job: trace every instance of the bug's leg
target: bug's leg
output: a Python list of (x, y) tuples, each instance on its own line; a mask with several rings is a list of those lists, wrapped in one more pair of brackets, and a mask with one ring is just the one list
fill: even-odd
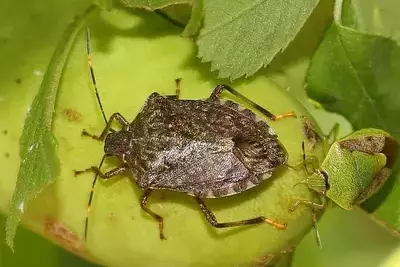
[(316, 215), (317, 210), (323, 209), (324, 208), (326, 204), (325, 197), (321, 198), (323, 199), (322, 203), (316, 203), (306, 200), (298, 200), (295, 202), (293, 204), (289, 209), (290, 212), (292, 212), (301, 204), (303, 204), (310, 205), (312, 209), (312, 215), (313, 227), (315, 231), (317, 244), (319, 248), (322, 248), (322, 243), (318, 228), (317, 219), (317, 213)]
[[(286, 164), (288, 167), (298, 171), (302, 168), (306, 171), (307, 175), (312, 175), (318, 169), (319, 165), (318, 160), (315, 156), (309, 155), (307, 156), (305, 152), (305, 144), (303, 140), (302, 145), (302, 162), (296, 165), (291, 166), (293, 165)], [(310, 171), (308, 166), (311, 164), (312, 166), (312, 170)], [(306, 183), (304, 181), (308, 181), (307, 180), (306, 178), (303, 182), (298, 183), (298, 184), (302, 183)], [(297, 185), (296, 183), (295, 187)]]
[(129, 122), (119, 113), (113, 113), (107, 123), (106, 126), (102, 132), (100, 136), (93, 135), (89, 133), (85, 130), (82, 131), (82, 135), (90, 137), (96, 140), (103, 141), (106, 136), (110, 130), (114, 132), (116, 130), (111, 129), (111, 126), (114, 120), (118, 121), (121, 125), (123, 129), (125, 129), (129, 126)]
[(106, 155), (104, 155), (99, 165), (99, 167), (91, 167), (81, 171), (73, 171), (75, 172), (75, 176), (86, 172), (94, 172), (95, 176), (93, 180), (89, 196), (86, 213), (85, 222), (84, 239), (87, 240), (89, 217), (91, 210), (91, 206), (93, 198), (94, 193), (94, 189), (97, 181), (97, 178), (100, 177), (103, 179), (108, 179), (117, 175), (128, 169), (128, 167), (124, 165), (122, 165), (114, 169), (103, 174), (100, 170), (101, 167), (106, 157)]
[(299, 199), (294, 202), (289, 209), (290, 212), (292, 212), (296, 210), (300, 204), (302, 204), (310, 206), (315, 209), (318, 210), (325, 208), (326, 204), (326, 198), (324, 194), (322, 194), (321, 197), (321, 203), (318, 203), (307, 200)]
[[(318, 161), (316, 157), (314, 156), (308, 156), (305, 160), (300, 163), (293, 165), (286, 164), (286, 166), (297, 171), (299, 171), (302, 169), (304, 169), (307, 174), (310, 175), (316, 172), (315, 171), (317, 168), (318, 170)], [(310, 172), (310, 168), (308, 167), (311, 163), (313, 169)]]
[[(305, 170), (309, 176), (310, 175), (313, 174), (318, 168), (319, 165), (318, 160), (315, 156), (306, 156), (305, 148), (305, 144), (303, 140), (302, 145), (302, 151), (303, 163)], [(313, 168), (311, 172), (309, 171), (308, 167), (310, 163), (312, 164), (312, 168)]]
[(169, 95), (167, 96), (168, 98), (179, 99), (180, 95), (180, 85), (182, 78), (178, 78), (176, 79), (175, 80), (176, 90), (174, 95)]
[(318, 221), (316, 211), (313, 207), (312, 212), (312, 217), (313, 223), (313, 227), (316, 233), (316, 241), (319, 248), (322, 249), (322, 243), (318, 227)]
[(332, 144), (337, 140), (339, 132), (340, 125), (339, 123), (335, 123), (335, 124), (330, 131), (326, 137), (330, 144)]
[(160, 239), (165, 240), (164, 232), (163, 228), (164, 228), (163, 222), (163, 218), (159, 215), (150, 210), (147, 206), (147, 201), (149, 196), (152, 191), (151, 189), (146, 189), (143, 194), (141, 198), (141, 207), (144, 211), (150, 215), (158, 222), (159, 226), (159, 235)]
[(286, 228), (286, 224), (279, 223), (271, 219), (261, 216), (249, 219), (239, 221), (227, 222), (223, 222), (225, 223), (218, 222), (215, 216), (207, 207), (203, 201), (199, 198), (195, 198), (200, 207), (201, 210), (209, 223), (213, 226), (217, 228), (223, 228), (240, 226), (247, 225), (259, 224), (263, 223), (267, 223), (275, 227), (280, 229), (284, 229)]
[(88, 172), (92, 172), (96, 174), (103, 179), (107, 179), (120, 174), (128, 169), (125, 165), (122, 165), (105, 173), (102, 173), (97, 166), (93, 166), (83, 170), (74, 170), (74, 174), (75, 176)]
[(214, 90), (208, 99), (210, 101), (215, 101), (219, 100), (221, 93), (225, 90), (229, 91), (230, 93), (239, 98), (243, 100), (256, 109), (272, 120), (279, 120), (285, 118), (292, 117), (296, 118), (297, 117), (295, 113), (293, 112), (289, 112), (281, 114), (275, 115), (270, 112), (256, 103), (252, 101), (234, 89), (227, 85), (221, 84), (223, 85), (218, 85)]
[(180, 78), (176, 78), (178, 79), (175, 79), (176, 88), (176, 92), (175, 95), (178, 100), (180, 96), (180, 84), (182, 79)]
[(316, 233), (316, 238), (317, 244), (319, 248), (322, 248), (322, 243), (318, 228), (318, 226), (317, 221), (318, 223), (317, 215), (317, 211), (324, 208), (326, 205), (326, 199), (324, 195), (320, 195), (322, 196), (321, 201), (321, 203), (316, 203), (306, 200), (299, 200), (295, 201), (289, 209), (289, 212), (293, 212), (300, 204), (303, 204), (310, 205), (312, 210), (312, 215), (313, 227)]

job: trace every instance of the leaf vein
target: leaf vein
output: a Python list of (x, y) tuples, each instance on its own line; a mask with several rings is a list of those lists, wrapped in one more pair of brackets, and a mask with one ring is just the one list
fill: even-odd
[(371, 97), (368, 92), (365, 86), (361, 80), (356, 69), (354, 64), (351, 59), (349, 54), (341, 38), (340, 32), (338, 30), (337, 38), (341, 48), (343, 51), (345, 55), (345, 57), (349, 64), (350, 69), (353, 73), (359, 86), (368, 102), (370, 103), (378, 118), (383, 128), (386, 128), (385, 122), (379, 112), (379, 108), (378, 110), (377, 105), (375, 102)]

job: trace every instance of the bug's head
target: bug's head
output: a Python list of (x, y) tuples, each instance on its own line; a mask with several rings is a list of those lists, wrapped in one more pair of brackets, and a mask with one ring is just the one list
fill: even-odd
[(122, 131), (113, 132), (107, 135), (105, 140), (104, 151), (107, 155), (114, 156), (120, 156), (124, 154), (125, 154), (131, 150), (131, 147), (132, 133), (128, 131), (120, 130)]

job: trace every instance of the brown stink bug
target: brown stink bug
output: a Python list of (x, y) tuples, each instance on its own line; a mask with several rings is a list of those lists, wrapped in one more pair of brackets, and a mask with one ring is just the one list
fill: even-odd
[[(147, 208), (147, 200), (153, 190), (170, 190), (184, 193), (193, 197), (210, 224), (217, 228), (222, 228), (254, 224), (267, 223), (283, 230), (287, 225), (262, 216), (233, 222), (219, 222), (203, 201), (206, 198), (219, 198), (237, 194), (256, 186), (264, 180), (269, 178), (277, 167), (286, 164), (288, 156), (286, 151), (274, 132), (265, 121), (257, 119), (253, 112), (232, 101), (220, 101), (220, 95), (224, 89), (247, 103), (272, 120), (277, 120), (288, 117), (296, 117), (293, 112), (275, 115), (245, 97), (227, 85), (218, 85), (207, 100), (179, 100), (179, 86), (180, 78), (176, 80), (176, 96), (162, 96), (157, 93), (151, 94), (134, 120), (130, 122), (119, 113), (115, 113), (107, 120), (99, 97), (95, 77), (90, 58), (89, 31), (87, 31), (87, 47), (89, 67), (95, 91), (106, 125), (100, 136), (94, 136), (84, 131), (83, 134), (98, 140), (105, 140), (104, 150), (105, 154), (99, 166), (75, 172), (77, 174), (88, 171), (95, 172), (94, 186), (98, 177), (107, 179), (122, 173), (130, 172), (139, 188), (144, 191), (140, 201), (141, 208), (159, 222), (159, 234), (161, 239), (165, 238), (163, 232), (163, 218)], [(105, 173), (99, 171), (105, 157), (116, 156), (122, 162), (118, 167)], [(111, 125), (115, 119), (123, 128), (118, 131), (111, 129)], [(85, 226), (85, 239), (87, 235), (88, 221), (87, 215)], [(93, 197), (93, 187), (88, 204), (88, 211)]]

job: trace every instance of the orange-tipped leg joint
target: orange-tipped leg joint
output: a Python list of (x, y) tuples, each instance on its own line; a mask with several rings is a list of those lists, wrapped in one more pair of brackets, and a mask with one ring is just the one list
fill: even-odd
[(265, 217), (265, 222), (279, 229), (284, 230), (287, 226), (287, 224), (283, 223), (279, 223), (273, 220), (266, 218)]
[(294, 113), (296, 112), (289, 112), (281, 114), (277, 115), (274, 115), (272, 118), (272, 120), (277, 121), (275, 120), (280, 120), (285, 118), (294, 117), (292, 118), (297, 118), (296, 114)]

